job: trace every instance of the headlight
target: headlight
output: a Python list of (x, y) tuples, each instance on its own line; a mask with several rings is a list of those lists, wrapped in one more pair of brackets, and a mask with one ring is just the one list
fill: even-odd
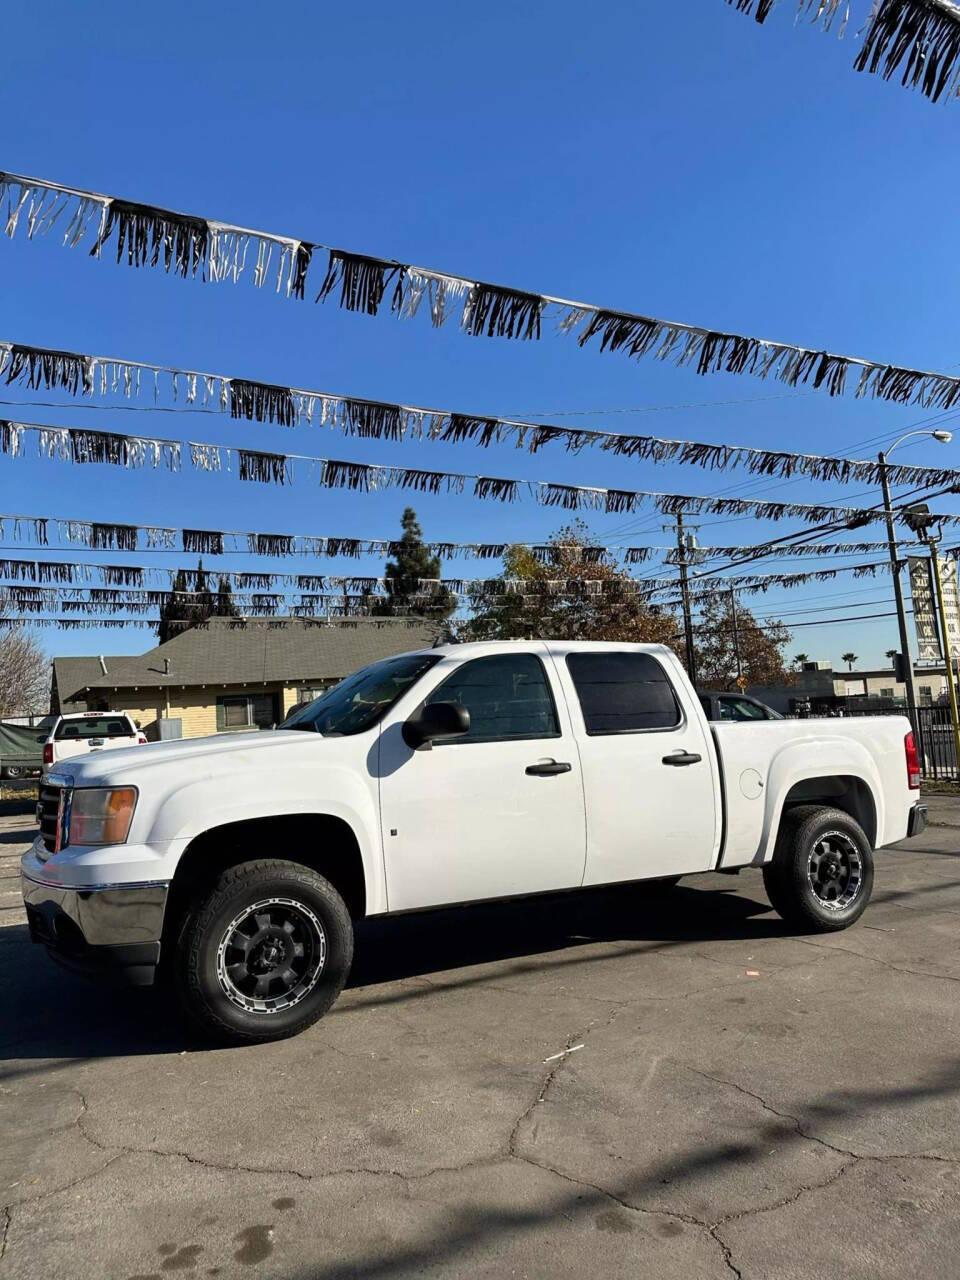
[(125, 843), (133, 816), (137, 795), (136, 788), (123, 788), (81, 788), (73, 792), (70, 810), (66, 844), (71, 846), (78, 845), (108, 845)]

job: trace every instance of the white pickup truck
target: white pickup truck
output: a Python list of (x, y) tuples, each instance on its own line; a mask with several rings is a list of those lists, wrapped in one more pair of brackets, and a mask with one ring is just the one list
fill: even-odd
[(775, 909), (794, 929), (844, 929), (861, 915), (872, 891), (873, 849), (918, 833), (926, 823), (913, 736), (903, 717), (709, 724), (676, 656), (663, 646), (531, 641), (446, 646), (407, 654), (368, 666), (295, 713), (275, 732), (153, 744), (70, 761), (44, 779), (40, 797), (41, 831), (22, 863), (22, 885), (32, 937), (64, 963), (87, 970), (114, 970), (141, 984), (169, 972), (191, 1017), (220, 1039), (251, 1042), (295, 1034), (323, 1015), (338, 997), (350, 970), (356, 918), (461, 903), (758, 866)]
[(146, 745), (147, 739), (129, 716), (121, 712), (91, 713), (70, 713), (55, 717), (43, 747), (43, 773), (70, 759), (99, 751), (125, 749), (134, 745)]

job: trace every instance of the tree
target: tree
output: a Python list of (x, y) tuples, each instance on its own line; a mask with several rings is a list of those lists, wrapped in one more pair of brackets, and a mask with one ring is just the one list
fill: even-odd
[(524, 546), (510, 546), (504, 555), (502, 573), (483, 588), (471, 591), (471, 618), (460, 628), (462, 639), (546, 638), (675, 643), (679, 630), (674, 614), (651, 607), (635, 589), (635, 579), (605, 556), (598, 557), (590, 546), (586, 527), (579, 522), (555, 532), (539, 554)]
[[(784, 651), (792, 635), (783, 621), (771, 620), (761, 626), (750, 611), (738, 604), (735, 617), (728, 592), (713, 592), (701, 604), (700, 618), (695, 630), (695, 642), (699, 683), (703, 687), (730, 691), (752, 685), (792, 684), (796, 676), (785, 666)], [(742, 685), (738, 687), (738, 648)]]
[(192, 589), (186, 572), (181, 569), (177, 570), (167, 599), (161, 604), (158, 627), (159, 643), (164, 643), (192, 627), (203, 624), (212, 616), (237, 617), (238, 612), (232, 596), (232, 590), (228, 576), (220, 575), (216, 593), (211, 590), (207, 574), (202, 565), (202, 561), (198, 561), (198, 567), (193, 579)]
[(215, 598), (209, 586), (206, 572), (203, 568), (202, 561), (198, 561), (198, 567), (194, 584), (191, 607), (194, 624), (204, 622), (215, 613)]
[(160, 605), (158, 629), (159, 643), (164, 644), (187, 628), (183, 624), (187, 622), (187, 597), (184, 593), (188, 590), (185, 571), (178, 569), (171, 584), (171, 592)]
[(214, 612), (216, 616), (225, 617), (238, 617), (238, 612), (232, 594), (232, 588), (229, 577), (221, 575), (219, 579)]
[(799, 670), (809, 661), (809, 656), (805, 653), (799, 653), (794, 656), (793, 662)]
[(841, 660), (848, 663), (848, 670), (852, 671), (854, 663), (858, 661), (858, 655), (852, 652), (848, 652), (841, 655)]
[[(50, 664), (47, 656), (32, 633), (22, 624), (0, 628), (0, 718), (17, 715), (27, 715), (46, 712), (49, 708), (50, 690)], [(4, 593), (0, 593), (0, 617), (10, 616), (13, 612)]]
[(430, 581), (437, 585), (441, 575), (441, 562), (439, 557), (431, 555), (423, 540), (423, 535), (414, 509), (407, 507), (402, 514), (402, 536), (395, 549), (395, 559), (387, 562), (384, 575), (386, 582), (387, 597), (373, 602), (371, 612), (380, 616), (417, 616), (441, 622), (454, 613), (457, 607), (456, 597), (446, 588), (437, 586), (431, 590)]

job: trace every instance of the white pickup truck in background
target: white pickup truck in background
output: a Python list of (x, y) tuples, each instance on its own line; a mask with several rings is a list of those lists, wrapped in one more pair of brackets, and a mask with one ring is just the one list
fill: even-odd
[(363, 669), (294, 714), (275, 732), (162, 743), (66, 761), (45, 777), (40, 794), (41, 831), (22, 863), (22, 885), (32, 937), (65, 963), (88, 970), (115, 970), (142, 984), (169, 972), (191, 1017), (221, 1039), (251, 1042), (295, 1034), (319, 1018), (335, 1001), (350, 971), (355, 919), (378, 914), (752, 866), (762, 867), (770, 902), (793, 929), (834, 931), (855, 922), (867, 905), (873, 881), (873, 850), (924, 829), (926, 809), (918, 801), (919, 769), (910, 725), (903, 717), (709, 724), (676, 656), (663, 646), (532, 641), (447, 646), (395, 657)]
[(54, 717), (43, 750), (43, 772), (47, 771), (66, 760), (98, 751), (113, 750), (146, 744), (147, 739), (127, 714), (115, 712), (92, 712), (88, 713), (70, 713)]

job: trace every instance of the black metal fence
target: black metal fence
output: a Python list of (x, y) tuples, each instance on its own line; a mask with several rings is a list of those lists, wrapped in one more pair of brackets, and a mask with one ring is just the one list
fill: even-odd
[(921, 766), (922, 777), (929, 779), (960, 780), (954, 731), (949, 707), (917, 707), (917, 722), (914, 726)]

